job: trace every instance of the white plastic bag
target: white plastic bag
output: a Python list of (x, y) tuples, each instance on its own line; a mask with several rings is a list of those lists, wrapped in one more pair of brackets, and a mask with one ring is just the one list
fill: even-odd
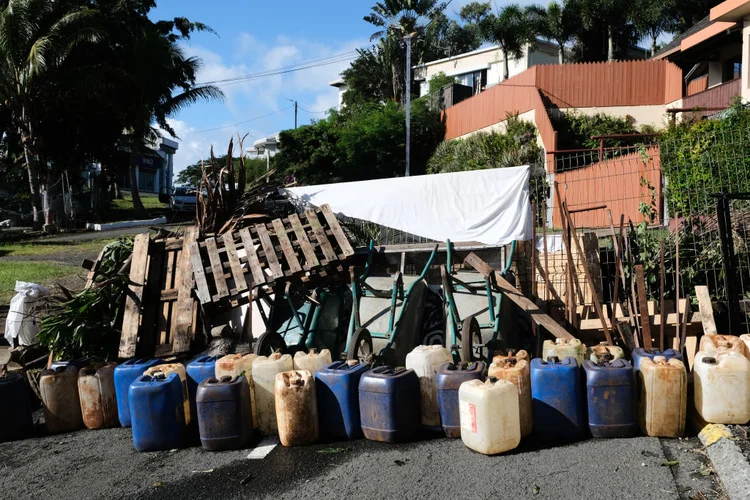
[(12, 346), (19, 345), (26, 346), (36, 344), (40, 327), (37, 318), (32, 315), (32, 310), (35, 303), (39, 298), (49, 295), (50, 292), (44, 287), (37, 284), (17, 281), (15, 287), (15, 291), (18, 292), (11, 300), (5, 328), (5, 337), (8, 343)]

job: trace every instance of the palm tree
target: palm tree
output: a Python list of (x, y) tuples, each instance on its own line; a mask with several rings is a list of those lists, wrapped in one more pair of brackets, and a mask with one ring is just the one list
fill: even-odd
[(655, 55), (658, 37), (663, 33), (672, 30), (676, 26), (675, 17), (676, 6), (673, 0), (636, 0), (633, 4), (630, 17), (636, 29), (640, 35), (649, 37), (651, 41), (651, 58)]
[(173, 22), (152, 22), (144, 15), (128, 10), (128, 1), (122, 1), (122, 13), (115, 12), (112, 42), (113, 63), (123, 76), (120, 83), (121, 93), (118, 105), (123, 115), (126, 128), (124, 135), (126, 146), (130, 153), (129, 176), (133, 206), (137, 214), (143, 216), (146, 212), (141, 200), (136, 175), (136, 163), (139, 154), (148, 151), (148, 144), (157, 140), (160, 134), (157, 127), (173, 136), (178, 137), (167, 120), (184, 108), (201, 100), (223, 99), (223, 93), (216, 86), (196, 84), (196, 76), (201, 63), (198, 58), (185, 56), (177, 41), (189, 37), (190, 31), (208, 29), (202, 25), (189, 23), (183, 19), (177, 19)]
[[(38, 122), (33, 109), (35, 105), (38, 109), (43, 96), (49, 97), (50, 88), (54, 85), (55, 77), (75, 48), (82, 44), (100, 40), (100, 34), (93, 28), (94, 10), (85, 8), (66, 10), (62, 3), (48, 0), (8, 0), (0, 15), (0, 105), (9, 116), (13, 127), (21, 139), (31, 198), (35, 229), (42, 226), (42, 202), (40, 194), (41, 173), (39, 167), (43, 162), (38, 154), (36, 130)], [(51, 222), (48, 211), (47, 223)]]
[(571, 17), (569, 11), (553, 0), (547, 7), (540, 28), (540, 34), (545, 38), (556, 43), (558, 47), (558, 63), (562, 65), (565, 61), (565, 46), (573, 37), (574, 33), (574, 29)]
[(407, 84), (404, 80), (402, 52), (402, 42), (405, 37), (423, 36), (427, 24), (444, 11), (447, 4), (439, 0), (384, 0), (376, 3), (371, 9), (371, 13), (363, 19), (376, 27), (383, 28), (371, 35), (371, 40), (387, 38), (386, 45), (387, 53), (391, 61), (391, 70), (394, 96), (398, 97), (400, 102), (404, 102), (405, 91)]
[(489, 15), (482, 23), (481, 28), (485, 39), (498, 45), (503, 53), (504, 64), (503, 75), (505, 81), (509, 78), (509, 59), (518, 59), (522, 57), (525, 45), (533, 43), (536, 36), (534, 23), (530, 16), (528, 11), (517, 4), (510, 4), (495, 14)]

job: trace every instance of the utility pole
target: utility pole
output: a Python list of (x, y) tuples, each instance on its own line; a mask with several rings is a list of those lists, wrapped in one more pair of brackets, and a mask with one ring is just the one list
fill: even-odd
[(296, 130), (298, 123), (298, 118), (297, 120), (298, 114), (298, 104), (297, 100), (287, 99), (289, 101), (294, 103), (294, 127)]
[(405, 37), (406, 43), (406, 140), (405, 138), (406, 162), (405, 175), (406, 177), (410, 176), (410, 138), (411, 98), (411, 58), (412, 38), (415, 33), (410, 33)]

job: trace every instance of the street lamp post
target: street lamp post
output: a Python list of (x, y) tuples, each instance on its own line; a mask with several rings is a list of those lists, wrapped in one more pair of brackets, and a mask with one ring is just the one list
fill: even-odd
[(410, 132), (411, 124), (410, 125), (411, 114), (411, 58), (412, 38), (415, 33), (410, 33), (405, 37), (406, 45), (406, 125), (405, 152), (406, 167), (405, 172), (406, 177), (410, 176)]

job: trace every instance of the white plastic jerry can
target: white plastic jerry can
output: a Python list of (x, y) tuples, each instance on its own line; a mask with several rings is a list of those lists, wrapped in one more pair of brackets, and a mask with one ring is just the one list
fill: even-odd
[(187, 373), (184, 365), (177, 363), (170, 363), (153, 366), (144, 371), (143, 375), (153, 377), (157, 372), (161, 372), (168, 376), (171, 373), (176, 373), (178, 376), (182, 385), (185, 422), (186, 425), (189, 425), (191, 421), (191, 408), (187, 382)]
[(285, 354), (275, 353), (268, 357), (262, 356), (257, 357), (253, 362), (252, 369), (252, 376), (255, 389), (255, 397), (257, 408), (258, 429), (265, 434), (276, 434), (278, 429), (277, 425), (275, 399), (274, 395), (276, 375), (282, 372), (291, 371), (293, 368), (293, 361), (291, 355)]
[(600, 363), (606, 361), (612, 361), (618, 359), (624, 359), (624, 352), (622, 348), (618, 346), (610, 346), (605, 342), (601, 342), (600, 344), (593, 346), (587, 350), (587, 358), (594, 363)]
[(252, 374), (252, 365), (257, 356), (251, 353), (243, 356), (242, 354), (229, 354), (217, 360), (215, 366), (215, 376), (219, 381), (223, 377), (227, 376), (231, 377), (244, 376), (248, 383), (252, 410), (253, 428), (257, 428), (258, 424), (257, 415), (257, 404), (255, 400), (255, 391)]
[(308, 353), (298, 351), (294, 356), (293, 361), (295, 370), (306, 370), (310, 372), (314, 379), (317, 371), (323, 369), (332, 363), (332, 359), (330, 351), (328, 349), (324, 349), (318, 352), (315, 348), (311, 348)]
[(704, 335), (701, 339), (699, 345), (699, 351), (709, 353), (714, 353), (724, 351), (734, 351), (748, 358), (748, 348), (743, 340), (739, 337), (731, 335), (725, 335), (713, 334), (711, 335)]
[(750, 334), (743, 334), (738, 338), (745, 344), (746, 348), (746, 358), (747, 356), (749, 360), (750, 358)]
[(459, 409), (462, 441), (469, 449), (488, 455), (492, 455), (511, 450), (517, 447), (521, 440), (520, 419), (518, 396), (518, 391), (515, 385), (508, 381), (491, 379), (484, 382), (473, 380), (465, 382), (459, 387)]
[(586, 347), (579, 339), (572, 339), (556, 338), (554, 341), (550, 340), (545, 340), (543, 344), (543, 352), (542, 359), (546, 360), (550, 357), (556, 357), (562, 361), (565, 357), (572, 357), (576, 359), (579, 366), (582, 366), (586, 353)]
[(422, 425), (428, 427), (440, 427), (441, 423), (437, 395), (437, 370), (442, 364), (452, 362), (452, 357), (448, 349), (440, 345), (419, 345), (407, 354), (405, 361), (405, 369), (413, 369), (420, 381), (421, 412)]
[(275, 398), (276, 412), (280, 442), (284, 446), (295, 446), (309, 444), (317, 441), (319, 434), (319, 428), (315, 380), (310, 371), (306, 370), (294, 370), (286, 372), (276, 374), (275, 385)]
[[(530, 369), (528, 358), (526, 351), (519, 351), (525, 355), (524, 358), (495, 356), (488, 370), (488, 377), (507, 381), (513, 383), (517, 389), (519, 405), (519, 410), (521, 433), (522, 438), (532, 433), (533, 425), (533, 419), (531, 389)], [(495, 360), (502, 361), (501, 363), (496, 363)]]
[(664, 356), (656, 356), (653, 360), (647, 357), (641, 360), (638, 375), (638, 384), (640, 391), (638, 402), (638, 409), (639, 425), (643, 434), (656, 437), (680, 437), (684, 433), (686, 417), (687, 395), (687, 375), (685, 365), (679, 360), (672, 358), (668, 362)]
[(694, 363), (694, 401), (697, 412), (707, 423), (728, 424), (746, 424), (750, 419), (750, 360), (735, 351), (728, 350), (715, 352), (697, 352)]

